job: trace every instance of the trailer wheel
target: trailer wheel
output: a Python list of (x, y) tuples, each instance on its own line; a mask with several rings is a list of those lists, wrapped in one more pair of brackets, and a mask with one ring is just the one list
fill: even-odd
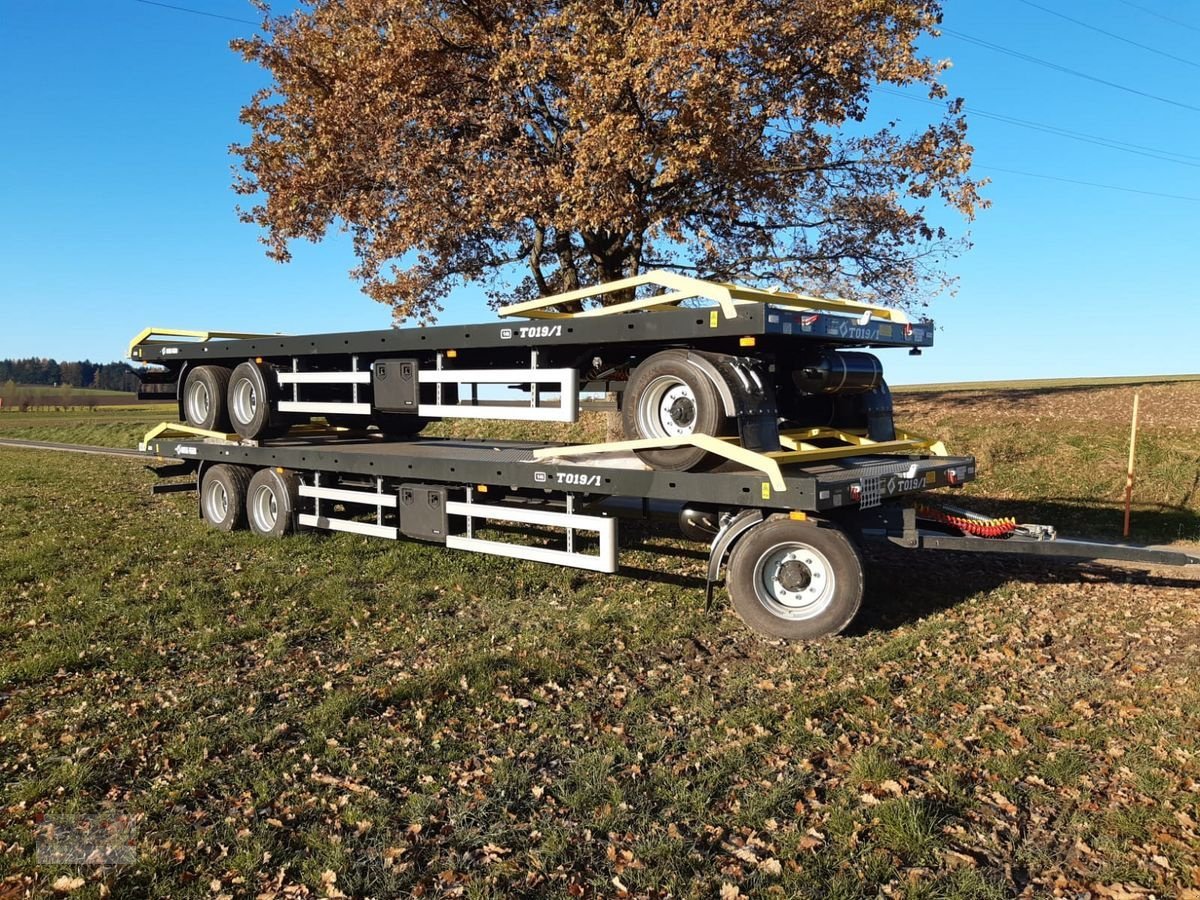
[(862, 559), (852, 541), (837, 527), (775, 516), (754, 527), (734, 546), (728, 563), (727, 582), (734, 609), (751, 629), (767, 636), (791, 640), (812, 639), (840, 633), (853, 619), (861, 606), (864, 588)]
[(389, 437), (398, 438), (408, 438), (416, 435), (424, 429), (429, 419), (408, 413), (377, 413), (373, 415), (371, 423), (375, 425), (380, 432)]
[(264, 468), (257, 471), (250, 480), (246, 496), (246, 513), (250, 530), (263, 537), (282, 537), (292, 532), (295, 526), (295, 514), (299, 499), (299, 480), (293, 473), (272, 468)]
[[(716, 388), (705, 374), (688, 364), (685, 350), (667, 350), (649, 356), (634, 370), (625, 389), (622, 407), (623, 432), (626, 439), (668, 438), (694, 434), (723, 435), (730, 425)], [(681, 471), (710, 468), (723, 460), (719, 457), (691, 445), (676, 448), (635, 451), (652, 468)]]
[(287, 431), (289, 425), (278, 412), (278, 386), (270, 369), (252, 361), (245, 361), (236, 367), (229, 378), (228, 393), (228, 410), (232, 428), (245, 439), (259, 439), (279, 436)]
[(217, 464), (205, 469), (200, 489), (200, 502), (202, 518), (212, 527), (218, 530), (228, 532), (246, 527), (246, 502), (247, 490), (252, 478), (252, 470), (248, 467), (226, 464)]
[(203, 365), (191, 369), (186, 376), (183, 388), (183, 410), (185, 422), (194, 427), (227, 433), (231, 428), (226, 403), (230, 372), (228, 368), (212, 365)]

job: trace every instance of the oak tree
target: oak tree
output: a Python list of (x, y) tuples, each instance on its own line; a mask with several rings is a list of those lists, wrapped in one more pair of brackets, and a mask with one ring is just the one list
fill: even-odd
[(913, 129), (867, 117), (875, 86), (915, 84), (937, 99), (947, 95), (939, 79), (949, 63), (924, 55), (917, 42), (938, 32), (939, 0), (556, 0), (308, 0), (297, 12), (275, 16), (263, 1), (263, 34), (233, 43), (237, 52), (266, 68), (273, 81), (241, 111), (251, 136), (232, 150), (241, 158), (236, 190), (253, 198), (242, 218), (260, 226), (271, 257), (286, 261), (292, 239), (321, 240), (331, 227), (350, 230), (358, 260), (354, 273), (370, 296), (393, 306), (397, 318), (431, 319), (453, 286), (475, 280), (506, 299), (542, 295), (663, 267), (708, 277), (844, 292), (889, 303), (910, 303), (939, 278), (942, 262), (964, 245), (940, 224), (948, 209), (970, 219), (981, 205), (960, 103), (948, 103), (944, 117)]

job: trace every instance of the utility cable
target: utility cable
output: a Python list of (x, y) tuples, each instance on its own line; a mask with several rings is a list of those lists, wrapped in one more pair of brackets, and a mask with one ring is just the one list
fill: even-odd
[(943, 33), (982, 47), (1067, 74), (1152, 100), (1200, 113), (1200, 107), (1168, 98), (1135, 88), (1114, 82), (1028, 54), (981, 39), (955, 30), (942, 28)]

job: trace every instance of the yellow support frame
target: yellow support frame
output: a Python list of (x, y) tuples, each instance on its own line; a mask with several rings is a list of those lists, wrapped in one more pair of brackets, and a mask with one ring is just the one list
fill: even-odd
[[(684, 446), (697, 447), (763, 473), (774, 490), (784, 492), (787, 486), (780, 466), (800, 462), (819, 462), (859, 455), (904, 452), (944, 456), (949, 455), (944, 443), (901, 432), (891, 441), (874, 441), (862, 434), (825, 427), (808, 428), (781, 433), (782, 450), (761, 452), (744, 448), (733, 438), (721, 438), (700, 434), (662, 438), (640, 439), (606, 443), (539, 448), (533, 451), (533, 458), (539, 461), (655, 449), (671, 449)], [(820, 447), (808, 442), (819, 439), (842, 441), (842, 446)]]
[(240, 439), (240, 435), (227, 433), (200, 428), (182, 423), (162, 422), (146, 433), (141, 443), (143, 449), (154, 439), (165, 435), (169, 437), (192, 437), (196, 436), (231, 441), (236, 441)]
[[(183, 423), (164, 422), (157, 425), (145, 434), (141, 443), (143, 449), (151, 440), (164, 435), (171, 437), (191, 437), (195, 436), (234, 442), (243, 440), (238, 433), (227, 433), (205, 429)], [(297, 424), (288, 429), (288, 435), (309, 437), (343, 433), (354, 430), (339, 426), (311, 424)]]
[[(142, 330), (130, 341), (127, 358), (135, 358), (134, 350), (147, 343), (153, 337), (176, 338), (186, 338), (196, 342), (221, 339), (249, 339), (267, 337), (272, 336), (261, 333), (255, 333), (193, 330), (150, 327)], [(162, 340), (151, 343), (164, 343)]]
[[(780, 440), (783, 450), (767, 453), (782, 462), (814, 460), (844, 457), (858, 451), (873, 453), (893, 452), (907, 450), (926, 451), (935, 456), (945, 456), (949, 454), (942, 441), (933, 441), (923, 437), (898, 431), (894, 440), (881, 442), (872, 440), (862, 433), (826, 427), (815, 427), (810, 429), (790, 430), (781, 433)], [(809, 441), (834, 439), (842, 442), (845, 446), (839, 447), (818, 447)], [(832, 451), (836, 456), (827, 456)]]
[(598, 444), (569, 445), (536, 449), (532, 452), (534, 460), (541, 460), (654, 449), (670, 449), (685, 446), (699, 447), (761, 472), (766, 475), (775, 490), (782, 491), (787, 488), (778, 462), (766, 454), (749, 450), (729, 440), (701, 434), (665, 438), (638, 439)]
[[(713, 301), (727, 318), (737, 318), (737, 306), (746, 303), (768, 303), (786, 307), (856, 314), (900, 324), (910, 324), (910, 318), (902, 311), (840, 298), (822, 298), (793, 292), (764, 290), (728, 283), (706, 281), (663, 270), (656, 270), (640, 275), (547, 297), (504, 306), (499, 309), (500, 316), (521, 316), (534, 319), (588, 318), (644, 310), (658, 310), (673, 307), (688, 299), (707, 299)], [(649, 285), (667, 289), (667, 293), (573, 313), (550, 310), (551, 306), (599, 297), (613, 292), (633, 289)]]

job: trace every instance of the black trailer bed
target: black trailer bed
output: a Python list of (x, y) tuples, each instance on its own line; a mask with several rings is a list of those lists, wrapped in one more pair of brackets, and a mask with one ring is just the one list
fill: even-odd
[(939, 487), (962, 484), (976, 478), (973, 456), (921, 457), (866, 455), (782, 467), (786, 490), (777, 490), (763, 473), (746, 469), (727, 469), (709, 472), (679, 472), (647, 469), (633, 454), (599, 454), (590, 458), (534, 460), (534, 451), (556, 444), (503, 441), (490, 442), (437, 438), (397, 441), (363, 438), (307, 436), (255, 444), (163, 437), (150, 441), (145, 453), (159, 457), (361, 475), (383, 478), (507, 486), (552, 491), (816, 512), (854, 505), (869, 506), (884, 500)]
[(133, 355), (138, 361), (169, 364), (180, 361), (343, 354), (370, 356), (440, 351), (449, 349), (595, 346), (629, 342), (643, 342), (666, 346), (749, 336), (783, 340), (808, 339), (816, 344), (847, 347), (931, 347), (934, 339), (933, 323), (925, 321), (909, 325), (872, 319), (866, 322), (844, 314), (813, 312), (769, 304), (739, 305), (737, 318), (725, 318), (714, 310), (685, 308), (651, 313), (628, 313), (577, 320), (538, 320), (514, 319), (488, 323), (305, 335), (266, 335), (250, 338), (197, 341), (161, 339), (134, 346)]

